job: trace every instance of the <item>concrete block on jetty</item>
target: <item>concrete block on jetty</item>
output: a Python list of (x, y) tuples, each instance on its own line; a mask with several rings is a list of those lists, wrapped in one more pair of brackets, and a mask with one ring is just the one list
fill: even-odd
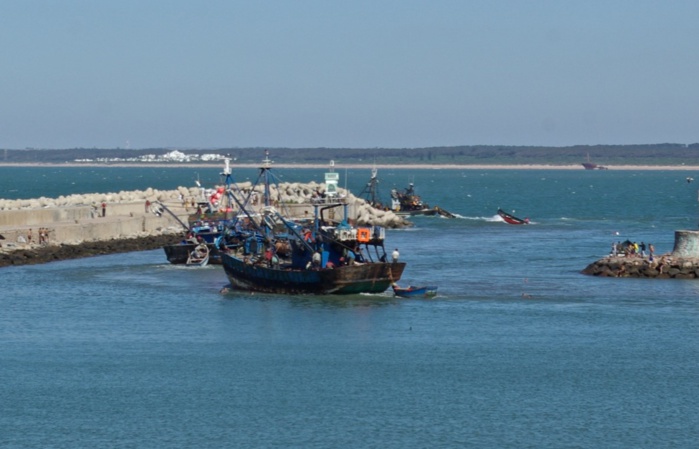
[(627, 255), (607, 256), (587, 266), (582, 272), (583, 274), (606, 277), (662, 278), (687, 279), (699, 278), (699, 231), (680, 230), (675, 232), (674, 250), (670, 253), (661, 255), (654, 255), (651, 261), (650, 256)]

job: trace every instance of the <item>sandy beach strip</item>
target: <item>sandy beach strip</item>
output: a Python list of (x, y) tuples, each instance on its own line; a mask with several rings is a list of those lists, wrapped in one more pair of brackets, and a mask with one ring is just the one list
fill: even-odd
[[(580, 164), (568, 165), (528, 164), (379, 164), (364, 164), (335, 162), (334, 169), (344, 168), (353, 169), (412, 169), (435, 170), (579, 170), (585, 170)], [(70, 162), (57, 164), (27, 163), (0, 163), (0, 167), (115, 167), (124, 168), (135, 167), (140, 168), (147, 167), (170, 168), (221, 168), (221, 162), (215, 163), (83, 163)], [(608, 170), (631, 171), (699, 171), (699, 165), (604, 165)], [(298, 168), (327, 169), (330, 164), (306, 164), (274, 163), (273, 166), (277, 168), (291, 169)], [(232, 163), (231, 168), (258, 168), (261, 164), (246, 163), (242, 164)], [(592, 171), (606, 171), (604, 170), (588, 170)]]

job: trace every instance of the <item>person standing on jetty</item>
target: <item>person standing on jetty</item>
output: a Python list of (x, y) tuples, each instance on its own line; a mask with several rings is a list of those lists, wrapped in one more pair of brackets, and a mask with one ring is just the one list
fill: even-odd
[(105, 217), (106, 215), (106, 202), (103, 201), (101, 205), (102, 209), (102, 217)]

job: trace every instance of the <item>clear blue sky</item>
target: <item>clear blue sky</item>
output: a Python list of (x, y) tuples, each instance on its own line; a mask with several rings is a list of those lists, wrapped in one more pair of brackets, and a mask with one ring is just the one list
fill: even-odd
[(337, 1), (325, 0), (251, 1), (213, 0), (5, 0), (0, 3), (0, 148), (117, 148), (182, 147), (410, 147), (490, 144), (563, 146), (580, 144), (699, 143), (699, 1), (594, 0), (576, 1), (368, 0)]

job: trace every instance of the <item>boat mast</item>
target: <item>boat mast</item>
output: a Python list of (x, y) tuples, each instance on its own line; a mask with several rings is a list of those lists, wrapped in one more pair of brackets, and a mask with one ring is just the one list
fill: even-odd
[(369, 181), (366, 185), (364, 189), (360, 192), (359, 196), (363, 198), (371, 204), (374, 208), (381, 202), (379, 197), (378, 190), (378, 185), (379, 181), (377, 175), (377, 168), (374, 166), (371, 171), (371, 177)]
[(272, 162), (269, 158), (269, 150), (265, 150), (265, 158), (260, 169), (261, 169), (261, 173), (264, 177), (264, 200), (265, 206), (270, 206), (270, 171)]

